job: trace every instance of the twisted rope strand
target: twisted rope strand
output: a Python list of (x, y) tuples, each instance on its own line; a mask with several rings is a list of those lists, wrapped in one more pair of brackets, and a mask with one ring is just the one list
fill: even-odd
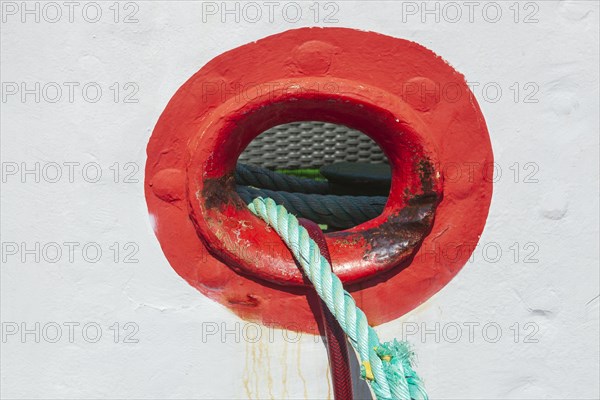
[(376, 217), (381, 214), (387, 201), (387, 196), (345, 196), (314, 194), (306, 194), (290, 193), (283, 191), (275, 191), (244, 186), (237, 186), (236, 191), (243, 201), (249, 204), (254, 198), (261, 197), (271, 198), (277, 203), (282, 205), (292, 213), (321, 224), (326, 224), (337, 228), (346, 229), (358, 225)]
[(238, 163), (235, 172), (235, 180), (240, 185), (251, 186), (274, 190), (279, 190), (289, 192), (304, 193), (329, 194), (329, 183), (324, 181), (317, 181), (312, 179), (296, 177), (291, 175), (282, 174), (268, 169), (252, 165)]
[(397, 341), (381, 343), (374, 329), (369, 326), (365, 315), (348, 292), (344, 290), (341, 281), (332, 271), (329, 263), (321, 254), (317, 245), (310, 237), (306, 229), (299, 224), (295, 216), (288, 213), (284, 207), (276, 204), (272, 199), (255, 198), (248, 206), (253, 213), (264, 220), (277, 232), (293, 254), (306, 275), (313, 284), (319, 296), (324, 302), (349, 338), (351, 344), (357, 352), (361, 361), (361, 376), (368, 381), (377, 399), (428, 400), (420, 379), (412, 367), (412, 354), (406, 343)]

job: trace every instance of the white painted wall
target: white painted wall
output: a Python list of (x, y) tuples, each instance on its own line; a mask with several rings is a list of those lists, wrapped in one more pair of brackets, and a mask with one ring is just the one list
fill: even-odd
[[(281, 1), (271, 21), (262, 1), (263, 16), (254, 24), (250, 8), (237, 24), (231, 14), (223, 24), (220, 13), (203, 17), (203, 2), (139, 1), (119, 4), (119, 22), (115, 23), (113, 2), (97, 2), (103, 14), (97, 23), (87, 22), (82, 13), (85, 3), (76, 4), (70, 23), (68, 6), (58, 1), (63, 16), (52, 24), (57, 8), (40, 3), (40, 23), (34, 14), (22, 14), (22, 2), (2, 2), (1, 44), (3, 93), (1, 119), (2, 192), (1, 347), (1, 397), (9, 399), (53, 399), (326, 398), (331, 396), (326, 375), (327, 364), (323, 343), (305, 335), (297, 342), (293, 333), (264, 330), (258, 343), (248, 343), (254, 329), (219, 305), (203, 297), (172, 270), (161, 251), (149, 223), (143, 191), (144, 149), (158, 116), (176, 89), (207, 61), (226, 50), (286, 29), (315, 24), (310, 2), (299, 2), (304, 13), (297, 24), (283, 19)], [(474, 91), (485, 114), (501, 176), (496, 185), (488, 223), (472, 260), (447, 287), (411, 314), (377, 328), (383, 338), (408, 336), (419, 356), (419, 369), (433, 398), (480, 399), (599, 398), (599, 278), (598, 274), (599, 2), (591, 1), (481, 2), (474, 5), (456, 1), (463, 16), (454, 24), (456, 8), (445, 3), (425, 5), (439, 14), (424, 14), (421, 2), (344, 2), (319, 3), (318, 25), (354, 27), (417, 41), (440, 54), (477, 86)], [(33, 95), (11, 95), (13, 84), (56, 83), (63, 87), (63, 98), (54, 104), (52, 84), (36, 103)], [(82, 97), (81, 87), (95, 81), (103, 90), (96, 104)], [(123, 103), (124, 84), (134, 82), (138, 103)], [(208, 322), (235, 333), (202, 338)], [(34, 168), (38, 162), (43, 176), (37, 184), (35, 174), (21, 175), (23, 167)], [(101, 166), (103, 175), (97, 184), (83, 179), (94, 179), (94, 162)], [(137, 9), (137, 23), (122, 23), (123, 16)], [(122, 96), (116, 104), (110, 86), (118, 82)], [(53, 162), (62, 165), (62, 179), (51, 184), (56, 172)], [(77, 82), (72, 103), (65, 82)], [(324, 15), (336, 10), (337, 22), (324, 22)], [(101, 260), (91, 263), (96, 245), (102, 249)], [(94, 4), (86, 6), (86, 19), (94, 19)], [(64, 242), (77, 242), (72, 258)], [(133, 249), (138, 263), (123, 262)], [(535, 170), (534, 183), (524, 183), (527, 173)], [(502, 96), (496, 100), (493, 85), (502, 88)], [(116, 181), (111, 166), (117, 163), (120, 173)], [(74, 175), (70, 183), (68, 163), (73, 162)], [(59, 243), (63, 253), (57, 257), (53, 243)], [(137, 182), (123, 182), (128, 171)], [(458, 325), (462, 338), (453, 344)], [(519, 163), (520, 176), (515, 178), (514, 164)], [(102, 336), (92, 344), (98, 326)], [(493, 24), (497, 7), (503, 13)], [(58, 325), (63, 336), (54, 341)], [(497, 326), (502, 335), (493, 343)], [(20, 169), (15, 175), (8, 174), (15, 165)], [(520, 89), (515, 103), (514, 82)], [(116, 261), (113, 245), (121, 248)], [(497, 246), (503, 253), (495, 260)], [(23, 336), (23, 327), (33, 332)]]

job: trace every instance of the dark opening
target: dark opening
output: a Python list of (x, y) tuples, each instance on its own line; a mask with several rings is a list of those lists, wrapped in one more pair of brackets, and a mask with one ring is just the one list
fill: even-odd
[(251, 142), (239, 157), (236, 170), (237, 192), (246, 203), (259, 196), (271, 198), (297, 216), (315, 221), (327, 232), (349, 229), (380, 215), (387, 201), (391, 184), (391, 172), (387, 158), (376, 142), (363, 133), (343, 125), (316, 121), (299, 121), (276, 126), (264, 131)]

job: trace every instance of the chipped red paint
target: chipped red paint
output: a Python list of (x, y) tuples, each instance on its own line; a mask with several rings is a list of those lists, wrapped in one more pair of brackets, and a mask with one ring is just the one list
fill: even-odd
[[(345, 124), (364, 132), (378, 142), (392, 164), (393, 180), (389, 199), (382, 216), (346, 231), (326, 235), (335, 271), (375, 325), (395, 318), (419, 305), (449, 282), (466, 262), (484, 227), (493, 188), (483, 169), (494, 161), (485, 121), (462, 75), (432, 52), (415, 43), (370, 32), (338, 28), (304, 28), (278, 34), (224, 53), (207, 64), (178, 90), (159, 119), (148, 146), (145, 189), (150, 214), (154, 217), (156, 234), (171, 265), (189, 283), (244, 318), (300, 331), (316, 332), (316, 322), (307, 297), (303, 277), (278, 235), (250, 213), (234, 191), (233, 171), (239, 154), (255, 136), (271, 126), (293, 121), (317, 120)], [(469, 168), (469, 176), (445, 181), (443, 175), (445, 165), (462, 165)]]

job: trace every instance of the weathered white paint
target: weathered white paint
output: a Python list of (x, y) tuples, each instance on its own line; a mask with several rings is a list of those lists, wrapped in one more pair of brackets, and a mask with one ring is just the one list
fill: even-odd
[[(276, 8), (273, 24), (268, 21), (267, 8), (259, 2), (265, 14), (257, 23), (220, 21), (220, 14), (201, 17), (208, 3), (141, 1), (136, 24), (113, 23), (112, 2), (99, 3), (104, 15), (99, 23), (86, 23), (78, 7), (70, 24), (66, 6), (58, 23), (45, 22), (56, 15), (48, 8), (38, 24), (29, 15), (26, 24), (3, 8), (1, 82), (81, 82), (99, 82), (104, 92), (98, 103), (87, 103), (76, 89), (74, 102), (21, 101), (15, 95), (2, 102), (2, 162), (27, 163), (99, 162), (105, 174), (97, 184), (82, 180), (80, 166), (71, 184), (64, 166), (61, 181), (33, 183), (34, 177), (7, 176), (2, 185), (2, 242), (26, 242), (28, 247), (53, 242), (98, 242), (104, 253), (99, 263), (85, 262), (78, 247), (71, 263), (65, 247), (59, 262), (51, 263), (28, 254), (26, 261), (4, 249), (1, 279), (3, 333), (24, 322), (31, 330), (38, 321), (42, 337), (11, 335), (2, 338), (1, 389), (2, 398), (119, 398), (123, 399), (190, 398), (329, 398), (326, 353), (321, 342), (305, 335), (296, 343), (295, 334), (263, 329), (260, 342), (243, 341), (256, 331), (225, 309), (200, 295), (171, 270), (153, 233), (142, 190), (145, 147), (156, 119), (175, 90), (197, 69), (223, 51), (276, 32), (314, 24), (309, 2), (302, 2), (303, 16), (298, 23), (286, 22)], [(538, 23), (514, 23), (513, 2), (494, 3), (504, 12), (498, 23), (487, 22), (482, 14), (483, 2), (474, 9), (472, 24), (468, 20), (468, 4), (457, 2), (463, 13), (461, 20), (451, 24), (455, 12), (441, 4), (439, 24), (432, 13), (421, 23), (421, 2), (368, 2), (338, 2), (337, 23), (323, 23), (324, 14), (335, 9), (320, 5), (319, 25), (355, 27), (418, 41), (444, 57), (471, 82), (481, 82), (475, 91), (487, 121), (502, 176), (496, 184), (489, 220), (480, 242), (488, 244), (488, 259), (495, 257), (492, 246), (499, 245), (503, 252), (498, 262), (485, 261), (482, 246), (455, 280), (423, 306), (401, 319), (378, 328), (384, 339), (418, 328), (419, 332), (408, 337), (419, 355), (419, 369), (433, 398), (599, 398), (598, 158), (599, 108), (598, 74), (598, 1), (542, 1), (519, 4), (520, 20), (537, 8)], [(134, 81), (139, 87), (138, 104), (114, 103), (109, 85)], [(114, 263), (111, 243), (137, 242), (139, 263)], [(124, 162), (138, 163), (137, 183), (114, 183), (110, 165), (121, 162), (121, 181)], [(96, 344), (82, 338), (81, 325), (98, 322), (103, 334)], [(498, 102), (487, 101), (480, 88), (495, 81), (504, 91)], [(202, 331), (214, 323), (243, 337), (213, 335), (203, 340)], [(123, 343), (123, 323), (136, 323), (138, 343)], [(523, 183), (527, 162), (536, 163), (538, 183)], [(538, 85), (537, 103), (523, 103), (528, 81)], [(486, 341), (481, 328), (489, 321), (502, 329), (502, 337), (493, 344), (494, 326), (490, 324)], [(537, 263), (523, 262), (534, 247), (523, 248), (530, 242), (538, 246)], [(440, 340), (433, 333), (421, 338), (422, 327), (434, 330), (440, 322)], [(66, 323), (80, 323), (70, 344)], [(62, 337), (54, 344), (53, 322), (62, 325)], [(522, 91), (516, 104), (510, 88), (517, 81)], [(122, 324), (119, 343), (113, 342), (114, 322)], [(519, 161), (521, 173), (517, 184), (510, 166)], [(511, 247), (516, 241), (521, 249), (516, 264)], [(534, 343), (525, 343), (524, 336), (535, 328)], [(462, 339), (452, 344), (457, 325), (461, 327)], [(514, 326), (519, 323), (520, 337), (514, 342)], [(121, 4), (121, 17), (133, 10)], [(469, 340), (469, 325), (474, 327), (473, 344)], [(495, 19), (491, 4), (486, 19)]]

